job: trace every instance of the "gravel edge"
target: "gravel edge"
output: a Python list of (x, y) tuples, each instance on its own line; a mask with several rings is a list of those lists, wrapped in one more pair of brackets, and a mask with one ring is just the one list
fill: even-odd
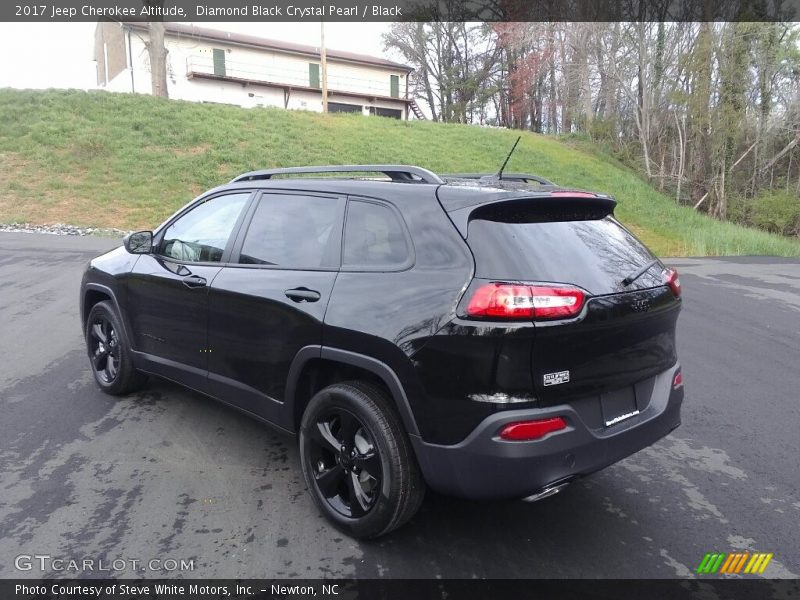
[(23, 233), (35, 233), (68, 236), (89, 236), (112, 237), (122, 237), (128, 233), (128, 231), (115, 228), (103, 228), (81, 227), (60, 223), (44, 225), (37, 225), (29, 223), (18, 223), (0, 223), (0, 232)]

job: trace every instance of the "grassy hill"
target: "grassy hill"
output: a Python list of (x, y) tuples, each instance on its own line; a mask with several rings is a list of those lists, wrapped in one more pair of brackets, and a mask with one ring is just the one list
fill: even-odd
[[(0, 222), (67, 223), (79, 225), (130, 229), (151, 228), (197, 194), (247, 170), (270, 167), (338, 163), (405, 163), (421, 165), (437, 172), (496, 171), (518, 132), (465, 126), (266, 109), (247, 110), (229, 106), (196, 104), (139, 96), (77, 91), (21, 91), (5, 89), (0, 90)], [(613, 160), (586, 153), (553, 138), (525, 132), (507, 170), (533, 172), (562, 184), (611, 193), (620, 201), (616, 215), (661, 255), (734, 255), (741, 254), (800, 255), (800, 242), (716, 221), (679, 206)]]

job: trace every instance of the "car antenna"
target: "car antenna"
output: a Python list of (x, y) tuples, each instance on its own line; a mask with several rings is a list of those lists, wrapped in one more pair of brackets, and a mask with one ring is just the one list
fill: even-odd
[(492, 182), (501, 180), (503, 172), (513, 153), (518, 144), (521, 139), (521, 136), (518, 137), (504, 161), (498, 172), (494, 175), (490, 176), (481, 177), (481, 181)]

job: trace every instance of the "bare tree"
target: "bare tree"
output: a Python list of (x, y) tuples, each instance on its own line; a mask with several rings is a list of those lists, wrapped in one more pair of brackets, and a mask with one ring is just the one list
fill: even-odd
[[(148, 54), (150, 66), (152, 91), (153, 95), (168, 98), (167, 75), (167, 59), (168, 51), (165, 45), (165, 27), (162, 16), (157, 14), (150, 17), (148, 28), (148, 39), (144, 42)], [(163, 8), (163, 0), (141, 0), (146, 8), (155, 9), (159, 14)]]
[[(670, 2), (658, 0), (652, 5), (663, 20), (649, 23), (645, 14), (635, 22), (565, 22), (543, 23), (510, 22), (476, 26), (462, 23), (395, 23), (385, 43), (417, 67), (415, 90), (430, 106), (435, 118), (445, 121), (492, 123), (507, 127), (551, 134), (587, 133), (668, 194), (718, 218), (747, 220), (761, 198), (773, 191), (799, 196), (791, 200), (800, 208), (800, 165), (797, 149), (800, 144), (800, 25), (792, 23), (713, 22), (714, 0), (699, 1), (701, 22), (669, 22), (661, 13)], [(800, 232), (800, 215), (796, 226), (782, 229)]]
[(421, 95), (430, 108), (433, 119), (448, 122), (470, 122), (470, 116), (475, 114), (478, 106), (487, 102), (490, 95), (490, 82), (498, 63), (499, 51), (495, 43), (495, 38), (484, 26), (458, 22), (443, 22), (423, 23), (406, 22), (392, 24), (388, 33), (383, 36), (384, 46), (401, 54), (404, 59), (415, 67), (412, 80), (415, 92)]

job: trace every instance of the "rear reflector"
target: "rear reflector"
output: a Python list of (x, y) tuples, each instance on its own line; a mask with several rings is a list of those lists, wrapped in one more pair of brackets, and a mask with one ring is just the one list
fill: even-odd
[(682, 372), (679, 371), (674, 377), (673, 384), (673, 389), (677, 389), (683, 386), (683, 383)]
[(678, 274), (677, 270), (673, 269), (667, 269), (664, 273), (664, 283), (669, 286), (671, 290), (676, 297), (680, 297), (682, 292), (681, 283)]
[(499, 435), (503, 439), (511, 441), (522, 441), (539, 439), (552, 432), (562, 430), (566, 428), (566, 423), (563, 418), (558, 417), (544, 419), (518, 422), (509, 424), (504, 426)]
[(509, 284), (492, 283), (480, 286), (472, 295), (467, 308), (467, 315), (474, 317), (491, 317), (509, 319), (546, 319), (570, 317), (579, 313), (584, 303), (584, 291), (573, 287), (541, 286), (532, 286)]

